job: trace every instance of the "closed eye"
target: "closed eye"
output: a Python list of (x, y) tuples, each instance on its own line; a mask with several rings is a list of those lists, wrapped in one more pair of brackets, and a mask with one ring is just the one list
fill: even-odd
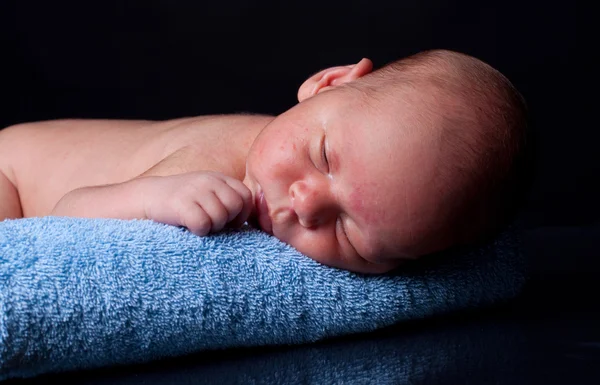
[(325, 172), (328, 173), (329, 173), (329, 162), (327, 156), (327, 148), (325, 140), (326, 138), (324, 134), (323, 137), (321, 141), (321, 155), (323, 163), (325, 167)]

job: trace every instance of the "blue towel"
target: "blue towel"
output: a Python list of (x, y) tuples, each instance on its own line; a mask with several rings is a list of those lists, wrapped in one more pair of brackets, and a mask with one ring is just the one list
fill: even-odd
[(518, 233), (513, 227), (498, 236), (493, 242), (476, 248), (447, 251), (386, 275), (368, 276), (326, 267), (304, 256), (275, 238), (249, 227), (200, 238), (183, 229), (149, 221), (44, 217), (0, 222), (0, 380), (13, 377), (28, 377), (43, 373), (141, 362), (209, 349), (260, 345), (305, 343), (333, 336), (370, 331), (403, 321), (428, 317), (460, 309), (485, 306), (515, 296), (524, 283), (524, 264)]

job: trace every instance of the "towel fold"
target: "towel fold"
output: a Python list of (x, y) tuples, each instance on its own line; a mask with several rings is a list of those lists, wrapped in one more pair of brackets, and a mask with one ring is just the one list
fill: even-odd
[(485, 306), (515, 296), (524, 283), (524, 263), (517, 229), (513, 227), (501, 234), (491, 243), (475, 248), (446, 251), (389, 274), (376, 276), (363, 275), (323, 266), (269, 235), (248, 227), (200, 238), (183, 229), (149, 221), (44, 217), (0, 222), (0, 379), (35, 376), (42, 373), (148, 361), (202, 350), (244, 346), (305, 343), (333, 336), (370, 331), (406, 320), (419, 319), (460, 309)]

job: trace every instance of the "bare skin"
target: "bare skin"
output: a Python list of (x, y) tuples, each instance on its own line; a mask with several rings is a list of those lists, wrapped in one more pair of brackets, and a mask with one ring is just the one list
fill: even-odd
[[(207, 116), (156, 122), (151, 121), (87, 120), (63, 120), (22, 124), (0, 131), (0, 170), (18, 191), (21, 215), (0, 215), (0, 220), (10, 217), (31, 217), (61, 214), (55, 208), (60, 200), (71, 191), (88, 186), (97, 186), (120, 183), (145, 176), (166, 176), (204, 170), (216, 171), (239, 180), (243, 179), (245, 171), (245, 156), (254, 138), (274, 117), (254, 115), (228, 115), (224, 116)], [(122, 204), (127, 205), (131, 203), (123, 196)], [(111, 217), (110, 212), (105, 215), (89, 215)]]

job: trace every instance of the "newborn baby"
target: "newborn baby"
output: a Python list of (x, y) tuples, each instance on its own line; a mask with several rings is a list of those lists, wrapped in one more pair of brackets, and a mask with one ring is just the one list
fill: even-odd
[(277, 117), (251, 115), (209, 116), (160, 122), (132, 121), (67, 120), (22, 124), (0, 131), (0, 219), (50, 215), (148, 219), (184, 227), (201, 236), (249, 221), (322, 264), (364, 273), (383, 273), (406, 261), (453, 246), (474, 242), (493, 233), (507, 218), (515, 196), (517, 160), (525, 144), (525, 105), (520, 95), (502, 74), (475, 58), (454, 52), (438, 50), (421, 53), (392, 63), (372, 73), (372, 62), (366, 58), (356, 64), (325, 69), (309, 78), (298, 90), (298, 104)]

